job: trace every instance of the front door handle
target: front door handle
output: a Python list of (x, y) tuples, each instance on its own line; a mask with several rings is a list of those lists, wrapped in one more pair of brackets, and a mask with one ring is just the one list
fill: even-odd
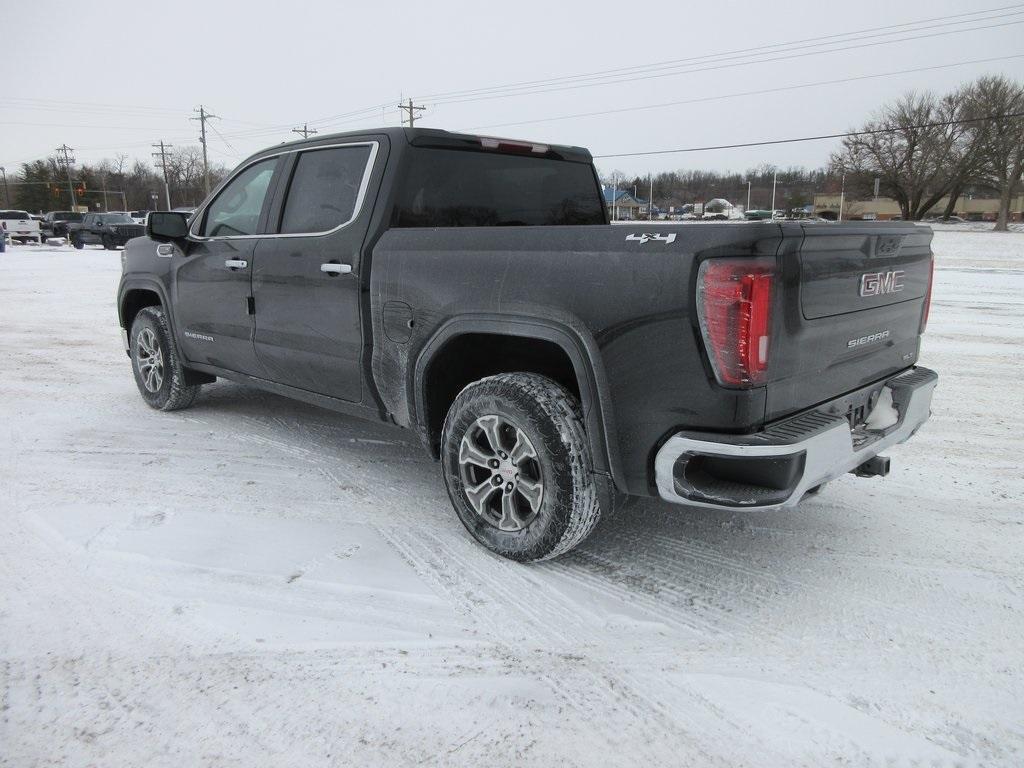
[(323, 263), (320, 268), (322, 272), (334, 275), (347, 274), (352, 273), (352, 266), (348, 264), (344, 264), (332, 262), (330, 263)]
[(243, 269), (247, 267), (248, 263), (246, 260), (229, 259), (225, 261), (225, 267), (232, 269)]

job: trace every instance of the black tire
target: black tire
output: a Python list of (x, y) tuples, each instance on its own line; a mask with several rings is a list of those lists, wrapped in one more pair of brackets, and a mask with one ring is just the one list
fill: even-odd
[(70, 238), (70, 241), (73, 247), (80, 250), (84, 248), (84, 243), (76, 236), (72, 235)]
[(107, 250), (116, 250), (117, 246), (111, 235), (103, 235), (102, 240), (103, 247)]
[[(202, 385), (185, 383), (186, 372), (181, 363), (166, 316), (161, 307), (145, 307), (137, 314), (132, 324), (129, 340), (133, 372), (140, 393), (148, 405), (157, 410), (170, 411), (186, 408), (192, 405)], [(159, 369), (159, 375), (154, 371), (155, 367)]]
[[(444, 477), (449, 496), (462, 523), (477, 541), (501, 557), (523, 562), (554, 558), (574, 548), (590, 534), (600, 518), (601, 502), (579, 401), (566, 389), (549, 378), (530, 373), (507, 373), (485, 378), (466, 387), (453, 402), (443, 426), (441, 451)], [(459, 462), (465, 441), (501, 456), (501, 468), (488, 468), (471, 460)], [(508, 466), (521, 433), (532, 452), (521, 463)], [(500, 446), (492, 446), (482, 422), (508, 431), (496, 436)], [(478, 511), (471, 501), (466, 488), (478, 488), (477, 501), (484, 495), (483, 511)], [(530, 497), (520, 492), (520, 482), (530, 489)], [(493, 492), (484, 484), (497, 478)], [(508, 519), (520, 527), (500, 526)], [(517, 514), (506, 514), (506, 502)], [(542, 490), (535, 496), (538, 482)]]

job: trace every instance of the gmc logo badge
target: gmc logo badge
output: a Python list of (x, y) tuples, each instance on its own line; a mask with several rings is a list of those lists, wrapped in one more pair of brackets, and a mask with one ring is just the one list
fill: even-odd
[(860, 278), (860, 297), (866, 297), (898, 293), (904, 290), (903, 278), (906, 270), (896, 270), (894, 271), (865, 273)]

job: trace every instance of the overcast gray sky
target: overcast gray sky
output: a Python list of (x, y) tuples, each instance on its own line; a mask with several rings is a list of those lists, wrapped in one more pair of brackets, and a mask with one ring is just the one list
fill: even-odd
[[(418, 125), (582, 145), (597, 155), (835, 133), (858, 125), (874, 108), (910, 89), (946, 90), (986, 72), (1024, 77), (1024, 3), (926, 0), (835, 3), (726, 1), (657, 3), (533, 2), (313, 2), (178, 0), (170, 3), (2, 0), (4, 84), (0, 92), (0, 161), (11, 173), (23, 161), (47, 156), (66, 141), (81, 163), (124, 153), (149, 160), (149, 144), (162, 139), (176, 145), (198, 144), (192, 109), (203, 104), (221, 118), (208, 138), (212, 159), (232, 166), (252, 151), (296, 137), (289, 129), (307, 121), (324, 133), (399, 122), (393, 106), (348, 114), (410, 96), (427, 106)], [(762, 148), (599, 160), (599, 167), (639, 174), (678, 168), (744, 169), (760, 164), (821, 166), (837, 142), (827, 141)], [(834, 38), (828, 47), (805, 42), (753, 53), (749, 49), (925, 20), (920, 26), (887, 29), (884, 37)], [(804, 84), (1008, 56), (1015, 58), (824, 86)], [(610, 84), (586, 78), (543, 85), (551, 79), (627, 68)], [(520, 90), (440, 97), (436, 95), (533, 82)], [(641, 66), (685, 59), (691, 62), (641, 71)], [(637, 110), (631, 108), (680, 101), (691, 103)], [(612, 114), (550, 119), (613, 110)], [(962, 14), (1000, 8), (970, 18)]]

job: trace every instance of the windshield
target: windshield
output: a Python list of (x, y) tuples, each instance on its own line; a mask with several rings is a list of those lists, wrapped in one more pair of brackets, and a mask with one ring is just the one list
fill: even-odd
[(54, 214), (54, 219), (60, 221), (65, 221), (78, 222), (82, 220), (84, 214), (73, 212), (60, 212)]
[(128, 214), (109, 214), (99, 217), (102, 224), (134, 223), (133, 219)]
[(605, 223), (603, 201), (592, 166), (586, 163), (494, 153), (426, 148), (413, 150), (408, 169), (402, 182), (392, 219), (393, 227), (522, 226), (529, 225), (589, 225)]

